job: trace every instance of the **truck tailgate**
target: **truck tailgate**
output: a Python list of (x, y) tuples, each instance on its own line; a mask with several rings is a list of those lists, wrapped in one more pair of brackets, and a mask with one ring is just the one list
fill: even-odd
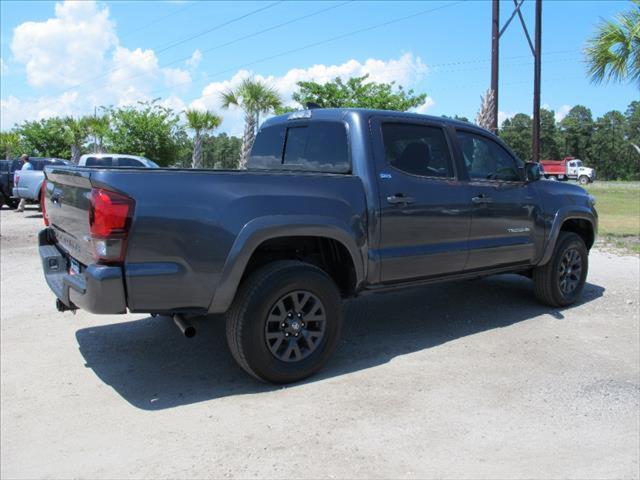
[(90, 172), (81, 171), (71, 168), (49, 167), (46, 171), (46, 188), (44, 202), (47, 217), (55, 235), (56, 244), (69, 254), (83, 264), (87, 265), (94, 262), (91, 241), (89, 217), (91, 202), (91, 186)]

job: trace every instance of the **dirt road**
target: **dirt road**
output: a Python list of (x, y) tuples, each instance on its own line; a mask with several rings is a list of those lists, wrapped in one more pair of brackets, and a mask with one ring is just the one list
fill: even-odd
[(258, 383), (237, 367), (227, 350), (221, 318), (210, 318), (195, 322), (199, 332), (193, 340), (184, 339), (169, 319), (142, 315), (110, 316), (58, 314), (40, 269), (35, 236), (43, 223), (34, 209), (24, 216), (1, 210), (1, 285), (1, 478), (203, 478), (639, 478), (640, 437), (640, 339), (639, 326), (640, 258), (592, 251), (590, 274), (582, 303), (572, 308), (554, 311), (535, 302), (530, 281), (513, 275), (434, 286), (409, 292), (358, 299), (347, 304), (347, 322), (338, 353), (321, 374), (301, 384), (280, 388)]

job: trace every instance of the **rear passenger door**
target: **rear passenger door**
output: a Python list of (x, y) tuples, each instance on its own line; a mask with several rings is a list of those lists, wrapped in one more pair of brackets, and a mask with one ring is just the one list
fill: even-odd
[(381, 263), (381, 279), (384, 284), (458, 272), (463, 271), (467, 256), (467, 241), (470, 223), (470, 197), (467, 183), (459, 181), (449, 139), (443, 125), (433, 122), (403, 118), (395, 119), (383, 117), (372, 119), (371, 123), (375, 162), (378, 174), (380, 205), (380, 235), (377, 255)]
[(543, 240), (539, 232), (545, 231), (540, 214), (541, 208), (535, 185), (524, 181), (523, 163), (487, 134), (457, 128), (457, 134), (464, 163), (468, 172), (472, 205), (471, 226), (469, 238), (469, 256), (465, 270), (477, 270), (512, 265), (531, 263), (535, 257), (536, 243)]

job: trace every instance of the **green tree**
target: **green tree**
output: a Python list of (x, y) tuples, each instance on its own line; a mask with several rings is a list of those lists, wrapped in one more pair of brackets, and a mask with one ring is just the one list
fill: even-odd
[(201, 111), (193, 109), (184, 111), (187, 122), (188, 128), (194, 131), (193, 148), (193, 152), (191, 168), (203, 168), (202, 157), (202, 135), (206, 134), (219, 126), (223, 118), (209, 111)]
[(572, 156), (588, 162), (590, 158), (589, 152), (593, 130), (593, 122), (591, 110), (584, 106), (580, 105), (575, 105), (568, 113), (560, 123), (561, 137), (564, 144), (559, 146), (564, 156)]
[(160, 105), (155, 100), (150, 102), (139, 102), (137, 106), (111, 107), (106, 109), (111, 119), (111, 128), (108, 132), (106, 139), (114, 152), (146, 156), (164, 166), (176, 163), (188, 138), (184, 127), (180, 125), (178, 115), (171, 109)]
[(546, 109), (540, 109), (540, 159), (560, 159), (560, 151), (558, 143), (559, 132), (556, 125), (554, 112)]
[(108, 115), (102, 115), (100, 116), (95, 116), (87, 117), (87, 126), (89, 135), (92, 139), (91, 150), (96, 153), (105, 153), (105, 139), (108, 135), (110, 127), (110, 120)]
[(302, 81), (297, 83), (299, 90), (292, 95), (293, 100), (300, 104), (302, 108), (306, 108), (306, 104), (310, 102), (317, 104), (320, 108), (363, 108), (404, 111), (423, 105), (427, 99), (427, 94), (419, 94), (415, 95), (413, 90), (405, 91), (402, 86), (395, 86), (395, 82), (387, 83), (380, 83), (368, 81), (369, 74), (359, 77), (353, 77), (344, 82), (339, 76), (332, 81), (323, 84), (309, 81)]
[(63, 119), (63, 133), (65, 140), (70, 147), (71, 151), (71, 161), (77, 164), (81, 155), (81, 152), (89, 134), (88, 122), (86, 117), (75, 119), (69, 116)]
[(70, 147), (65, 138), (64, 123), (62, 119), (57, 117), (53, 117), (36, 121), (26, 121), (16, 128), (15, 130), (20, 136), (24, 152), (32, 156), (42, 156), (64, 158), (70, 158)]
[(632, 153), (629, 143), (625, 140), (626, 126), (626, 118), (620, 111), (611, 111), (606, 113), (595, 121), (591, 142), (590, 163), (596, 170), (600, 178), (607, 179), (628, 179), (632, 174), (629, 162)]
[(595, 35), (588, 40), (585, 52), (588, 68), (588, 73), (594, 83), (614, 81), (619, 82), (623, 81), (636, 82), (640, 87), (640, 0), (633, 0), (634, 7), (630, 10), (617, 15), (615, 19), (603, 21), (598, 25)]
[(2, 152), (2, 156), (6, 159), (9, 160), (15, 157), (20, 153), (21, 143), (20, 135), (14, 131), (10, 131), (6, 132), (0, 132), (0, 148)]
[(629, 142), (638, 155), (636, 156), (640, 162), (640, 101), (632, 101), (629, 105), (625, 113), (625, 117), (627, 122), (627, 130), (626, 135)]
[(277, 91), (273, 88), (258, 80), (250, 79), (246, 79), (235, 89), (226, 91), (221, 94), (222, 105), (226, 110), (232, 106), (240, 107), (244, 111), (245, 121), (245, 128), (239, 163), (239, 168), (245, 169), (255, 137), (256, 131), (259, 124), (259, 117), (262, 113), (266, 114), (281, 106), (281, 99)]
[(528, 114), (519, 113), (511, 118), (505, 119), (499, 131), (500, 138), (515, 152), (518, 157), (524, 161), (531, 161), (532, 157), (532, 121)]
[(226, 169), (237, 169), (239, 160), (242, 143), (242, 139), (232, 136), (228, 136), (225, 132), (216, 136), (209, 136), (204, 140), (203, 149), (204, 163), (207, 168)]

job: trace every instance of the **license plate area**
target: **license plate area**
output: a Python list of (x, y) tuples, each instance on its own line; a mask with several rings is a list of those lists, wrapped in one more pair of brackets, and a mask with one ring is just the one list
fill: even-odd
[(81, 271), (80, 263), (76, 260), (70, 256), (69, 261), (69, 273), (72, 275), (78, 275), (82, 272)]

